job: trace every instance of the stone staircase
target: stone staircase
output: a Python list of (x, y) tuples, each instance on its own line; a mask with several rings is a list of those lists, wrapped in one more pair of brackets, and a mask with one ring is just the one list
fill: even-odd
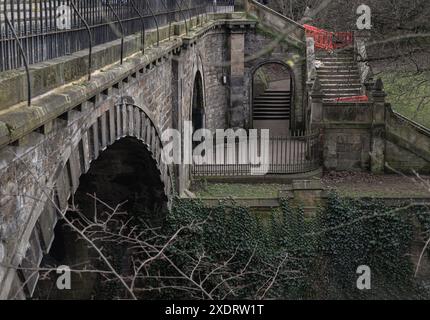
[(316, 70), (321, 84), (325, 100), (329, 100), (339, 98), (344, 98), (362, 95), (362, 87), (358, 68), (357, 64), (354, 60), (354, 54), (352, 50), (343, 50), (339, 52), (333, 52), (333, 53), (321, 50), (316, 52), (316, 59), (322, 63), (321, 67)]
[(291, 91), (284, 91), (269, 89), (267, 89), (264, 93), (255, 98), (253, 104), (253, 120), (289, 120), (291, 112)]

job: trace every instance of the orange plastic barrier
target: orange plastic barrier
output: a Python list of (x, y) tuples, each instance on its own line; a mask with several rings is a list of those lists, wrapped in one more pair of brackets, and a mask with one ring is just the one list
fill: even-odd
[(354, 40), (354, 36), (352, 32), (330, 32), (326, 30), (317, 28), (313, 26), (305, 24), (304, 27), (306, 31), (306, 36), (314, 38), (315, 42), (315, 47), (321, 49), (329, 51), (346, 47), (352, 45)]
[(364, 96), (359, 96), (343, 97), (332, 99), (331, 100), (335, 102), (368, 102), (369, 100), (368, 96), (362, 95)]

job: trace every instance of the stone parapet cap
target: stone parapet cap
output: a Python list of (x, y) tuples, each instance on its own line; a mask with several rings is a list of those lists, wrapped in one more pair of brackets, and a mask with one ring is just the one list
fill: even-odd
[[(84, 49), (67, 56), (60, 57), (42, 62), (37, 64), (30, 65), (30, 72), (32, 92), (32, 98), (46, 93), (56, 88), (81, 79), (82, 77), (86, 77), (88, 73), (88, 49)], [(159, 28), (160, 38), (160, 42), (172, 41), (175, 38), (181, 38), (182, 43), (189, 43), (201, 37), (214, 28), (218, 27), (229, 26), (229, 28), (247, 28), (255, 26), (256, 22), (246, 18), (246, 15), (242, 13), (218, 14), (208, 15), (211, 19), (206, 20), (200, 17), (204, 22), (201, 27), (197, 22), (198, 20), (195, 16), (189, 25), (191, 28), (188, 35), (185, 34), (186, 29), (184, 21), (176, 22)], [(19, 104), (27, 99), (27, 93), (26, 74), (25, 69), (20, 69), (7, 71), (0, 73), (0, 113), (5, 109), (15, 105)], [(98, 45), (93, 47), (93, 70), (97, 70), (118, 62), (120, 49), (120, 39)], [(137, 33), (132, 35), (125, 37), (124, 48), (124, 56), (129, 57), (141, 51), (141, 34)], [(145, 37), (146, 50), (156, 46), (156, 41), (157, 37), (156, 30), (146, 30)], [(36, 81), (36, 79), (44, 79), (49, 75), (50, 82), (46, 84), (41, 81)]]

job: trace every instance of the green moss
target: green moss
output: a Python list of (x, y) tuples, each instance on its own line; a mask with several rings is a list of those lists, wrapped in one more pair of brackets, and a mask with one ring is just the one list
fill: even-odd
[(15, 130), (14, 127), (7, 123), (5, 123), (7, 129), (10, 136), (12, 135), (14, 130)]
[(285, 185), (279, 184), (240, 184), (218, 183), (207, 183), (201, 182), (194, 185), (193, 189), (198, 197), (202, 197), (231, 198), (229, 197), (238, 198), (277, 198), (279, 190), (285, 189)]

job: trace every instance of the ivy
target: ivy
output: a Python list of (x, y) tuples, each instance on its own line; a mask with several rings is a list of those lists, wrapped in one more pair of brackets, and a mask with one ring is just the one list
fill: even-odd
[[(391, 207), (378, 200), (369, 200), (363, 201), (339, 198), (336, 194), (332, 194), (315, 218), (306, 218), (302, 209), (291, 207), (287, 200), (282, 200), (280, 207), (271, 214), (264, 222), (260, 216), (240, 206), (223, 203), (213, 208), (207, 208), (198, 200), (176, 199), (163, 229), (166, 234), (170, 234), (182, 226), (191, 224), (197, 226), (184, 232), (170, 249), (168, 253), (179, 267), (189, 271), (194, 265), (189, 261), (195, 261), (204, 252), (207, 265), (219, 265), (229, 261), (228, 268), (233, 275), (248, 266), (250, 272), (231, 283), (235, 289), (230, 292), (227, 288), (221, 287), (214, 293), (215, 298), (240, 299), (250, 299), (258, 297), (262, 293), (258, 290), (267, 280), (268, 266), (281, 266), (275, 282), (264, 298), (269, 299), (350, 299), (423, 298), (428, 297), (425, 291), (419, 287), (414, 279), (414, 267), (410, 260), (409, 254), (414, 234), (413, 218), (418, 216), (428, 232), (430, 225), (430, 220), (425, 212), (406, 206), (404, 210), (399, 206)], [(372, 290), (363, 291), (357, 290), (357, 268), (362, 265), (369, 266), (372, 272)], [(164, 290), (152, 298), (191, 298), (172, 290)], [(159, 274), (170, 274), (174, 271), (167, 265), (158, 263), (153, 268)], [(198, 271), (202, 278), (210, 272), (210, 268), (201, 267)], [(216, 287), (221, 279), (214, 277), (208, 287)]]

